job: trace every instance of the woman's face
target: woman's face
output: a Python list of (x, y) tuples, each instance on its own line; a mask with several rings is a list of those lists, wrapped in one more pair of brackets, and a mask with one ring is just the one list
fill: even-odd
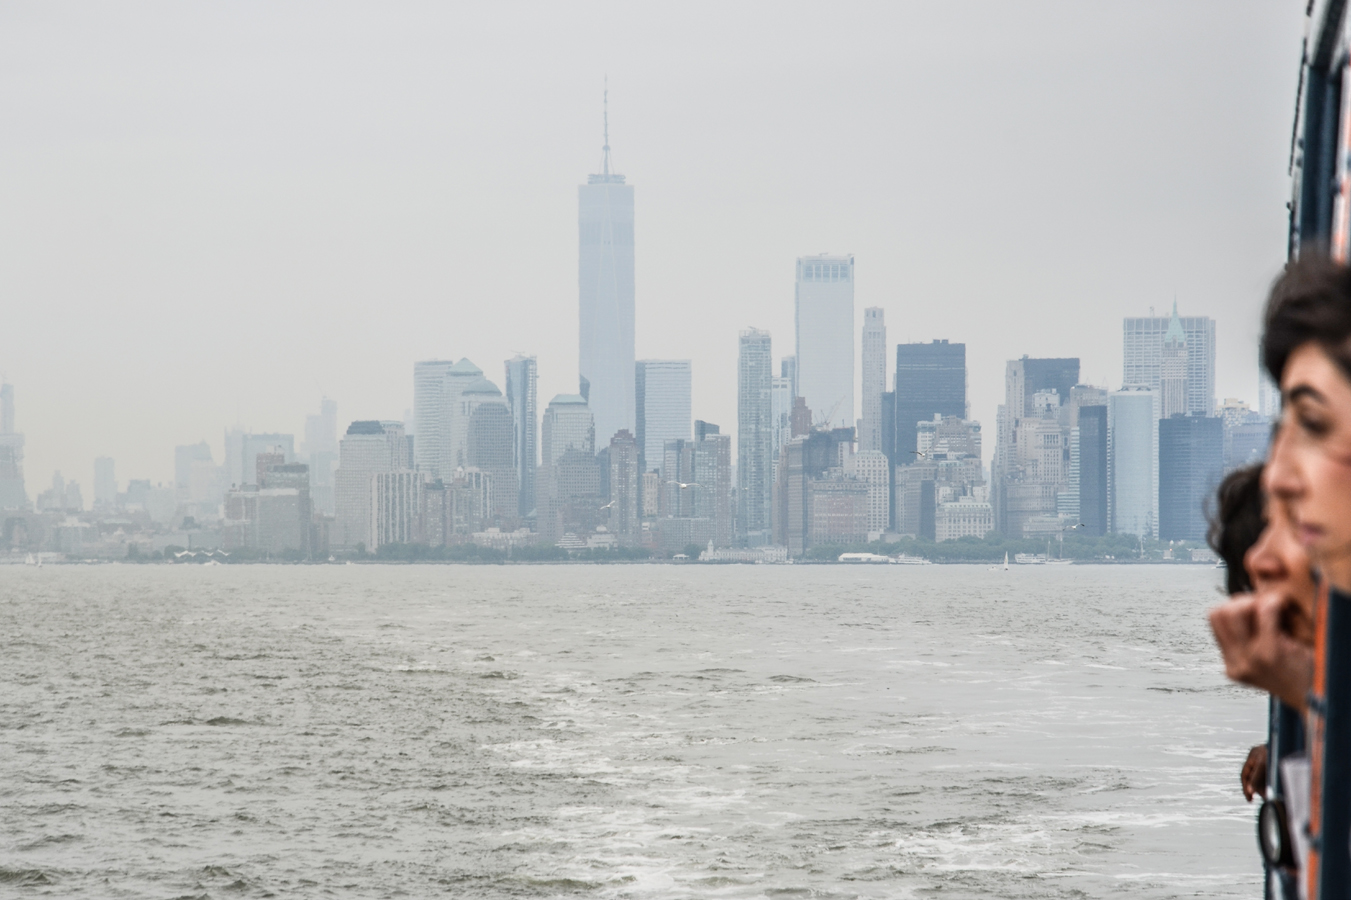
[(1351, 383), (1321, 347), (1312, 342), (1300, 346), (1289, 358), (1282, 376), (1283, 418), (1262, 477), (1273, 507), (1283, 506), (1297, 537), (1336, 586), (1351, 589)]
[(1267, 504), (1267, 523), (1257, 542), (1245, 554), (1244, 565), (1253, 583), (1254, 594), (1271, 594), (1296, 606), (1300, 614), (1291, 616), (1286, 624), (1293, 637), (1306, 643), (1311, 643), (1313, 606), (1315, 590), (1309, 553), (1298, 538), (1292, 521), (1283, 503), (1274, 501)]

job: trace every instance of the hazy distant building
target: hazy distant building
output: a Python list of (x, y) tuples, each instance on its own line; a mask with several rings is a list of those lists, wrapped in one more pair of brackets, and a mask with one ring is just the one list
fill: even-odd
[[(320, 413), (306, 417), (303, 451), (308, 459), (311, 482), (311, 501), (316, 512), (326, 516), (332, 516), (334, 511), (333, 474), (338, 462), (337, 403), (325, 396), (321, 401)], [(416, 406), (414, 424), (416, 428)]]
[(509, 524), (514, 525), (519, 516), (519, 497), (514, 442), (514, 422), (512, 414), (501, 394), (485, 379), (483, 383), (492, 389), (491, 393), (486, 387), (478, 387), (467, 427), (466, 461), (468, 466), (489, 473), (492, 480), (492, 500), (488, 517), (495, 519), (499, 527)]
[(0, 383), (0, 509), (28, 509), (28, 499), (24, 483), (23, 461), (24, 457), (24, 436), (16, 431), (15, 393), (13, 385)]
[(544, 412), (541, 433), (542, 454), (537, 497), (539, 504), (537, 528), (545, 541), (556, 542), (569, 528), (580, 527), (584, 505), (589, 503), (596, 509), (596, 521), (600, 519), (599, 506), (600, 474), (595, 458), (595, 439), (594, 420), (589, 406), (581, 396), (560, 394), (553, 398)]
[(979, 496), (969, 496), (954, 500), (936, 503), (934, 517), (935, 540), (939, 542), (959, 539), (965, 537), (985, 538), (994, 528), (993, 508), (990, 503)]
[[(789, 556), (798, 557), (813, 545), (813, 535), (825, 529), (837, 534), (856, 536), (858, 523), (845, 524), (843, 506), (832, 505), (835, 499), (841, 504), (858, 501), (859, 505), (848, 507), (860, 514), (863, 534), (866, 538), (868, 484), (844, 476), (843, 465), (854, 438), (854, 428), (841, 428), (832, 430), (816, 429), (805, 435), (793, 437), (785, 448), (776, 489), (778, 500), (775, 510), (774, 542), (788, 547)], [(821, 509), (825, 517), (814, 526), (813, 482), (822, 479), (838, 481), (846, 479), (853, 486), (837, 490), (854, 499), (823, 498)], [(841, 542), (831, 538), (830, 543)]]
[(639, 442), (643, 464), (647, 469), (660, 467), (666, 442), (675, 439), (689, 439), (691, 423), (692, 368), (690, 360), (639, 360), (635, 365), (636, 415), (635, 437)]
[(687, 439), (674, 439), (666, 442), (659, 468), (663, 481), (659, 511), (659, 516), (666, 518), (671, 517), (688, 518), (693, 516), (696, 488), (681, 485), (694, 485), (694, 442)]
[(427, 487), (430, 474), (409, 469), (398, 470), (372, 475), (372, 494), (369, 550), (373, 551), (386, 544), (428, 544), (426, 523), (427, 511)]
[(116, 506), (118, 490), (115, 472), (115, 461), (109, 457), (97, 457), (94, 461), (94, 508), (111, 509)]
[(790, 387), (790, 407), (792, 398), (800, 396), (798, 389), (797, 376), (797, 363), (796, 356), (790, 355), (782, 358), (780, 362), (780, 376), (788, 380)]
[[(915, 455), (911, 463), (895, 467), (893, 474), (894, 529), (897, 533), (936, 540), (944, 540), (976, 533), (983, 522), (984, 508), (971, 504), (989, 504), (982, 461), (982, 428), (979, 422), (958, 417), (936, 415), (930, 420), (917, 423), (916, 448), (923, 456)], [(946, 514), (942, 511), (951, 504), (958, 504)], [(983, 538), (985, 531), (975, 535)]]
[[(474, 392), (482, 388), (481, 382), (485, 381), (482, 370), (465, 357), (446, 370), (442, 388), (442, 410), (440, 466), (439, 476), (447, 482), (454, 478), (457, 469), (467, 465), (466, 454), (468, 419), (477, 400)], [(470, 397), (466, 402), (465, 395), (468, 391)]]
[(1160, 415), (1164, 419), (1187, 414), (1190, 404), (1187, 390), (1189, 353), (1186, 335), (1183, 329), (1174, 303), (1173, 314), (1164, 337), (1160, 357), (1159, 371)]
[(903, 465), (915, 460), (917, 422), (931, 420), (936, 415), (966, 419), (966, 368), (965, 345), (944, 340), (935, 340), (930, 343), (898, 344), (894, 380), (894, 418), (893, 465)]
[(192, 445), (180, 445), (175, 448), (175, 485), (176, 497), (179, 503), (186, 503), (203, 498), (192, 496), (194, 464), (205, 463), (214, 467), (210, 446), (204, 441)]
[(230, 485), (257, 484), (257, 458), (260, 453), (270, 453), (280, 448), (288, 463), (295, 461), (294, 436), (290, 434), (274, 433), (255, 434), (234, 430), (226, 434), (227, 454), (227, 479)]
[(854, 426), (854, 258), (850, 255), (838, 256), (822, 255), (797, 258), (795, 299), (796, 349), (796, 382), (798, 391), (814, 414), (814, 424), (829, 428)]
[(701, 423), (705, 427), (697, 429), (694, 447), (694, 504), (693, 515), (713, 522), (713, 540), (716, 546), (729, 547), (734, 539), (734, 515), (732, 500), (731, 436), (721, 434), (718, 426)]
[(221, 523), (223, 543), (227, 550), (247, 549), (273, 556), (304, 559), (312, 555), (313, 539), (312, 510), (309, 491), (310, 477), (307, 465), (281, 461), (282, 455), (260, 454), (262, 464), (253, 481), (230, 489), (224, 496), (224, 516)]
[(1158, 536), (1160, 540), (1205, 541), (1207, 529), (1206, 506), (1224, 474), (1224, 432), (1222, 420), (1218, 418), (1177, 414), (1158, 422), (1158, 479), (1159, 487), (1158, 510)]
[(1218, 411), (1223, 424), (1224, 434), (1224, 464), (1226, 472), (1238, 468), (1263, 462), (1266, 457), (1272, 431), (1271, 420), (1265, 415), (1250, 408), (1247, 403), (1227, 397)]
[(1158, 521), (1158, 441), (1157, 392), (1145, 386), (1127, 386), (1108, 395), (1108, 449), (1109, 519), (1111, 531), (1143, 537), (1156, 537)]
[(792, 435), (791, 428), (791, 415), (794, 399), (790, 378), (781, 376), (772, 378), (771, 395), (771, 412), (772, 424), (771, 457), (772, 461), (771, 478), (777, 478), (777, 469), (782, 449)]
[(512, 414), (514, 435), (513, 447), (514, 461), (519, 492), (518, 515), (523, 518), (534, 514), (536, 506), (535, 483), (538, 454), (537, 363), (535, 357), (517, 356), (505, 362), (506, 376), (506, 399)]
[(1188, 414), (1211, 416), (1215, 409), (1215, 321), (1208, 317), (1179, 317), (1173, 316), (1128, 317), (1123, 320), (1123, 385), (1141, 385), (1159, 391), (1162, 387), (1162, 368), (1165, 339), (1176, 317), (1186, 340), (1186, 389)]
[(886, 532), (890, 526), (891, 468), (890, 462), (881, 451), (864, 449), (853, 455), (849, 460), (845, 470), (848, 475), (869, 485), (866, 531), (870, 533)]
[(608, 528), (616, 537), (621, 545), (630, 546), (636, 544), (641, 531), (641, 521), (639, 503), (641, 488), (638, 446), (635, 437), (626, 430), (620, 430), (610, 441), (608, 458), (609, 468), (609, 507)]
[(749, 328), (740, 333), (738, 363), (738, 455), (737, 468), (738, 528), (753, 546), (764, 543), (772, 530), (772, 514), (775, 430), (773, 420), (773, 359), (770, 332)]
[(1078, 358), (1031, 358), (1026, 356), (1006, 362), (1004, 403), (998, 408), (996, 445), (992, 467), (992, 495), (996, 528), (1009, 536), (1022, 537), (1061, 528), (1060, 517), (1077, 515), (1076, 477), (1070, 407), (1071, 394), (1078, 383), (1080, 363)]
[(415, 449), (415, 464), (418, 469), (440, 476), (442, 471), (442, 457), (448, 455), (447, 444), (446, 421), (449, 411), (445, 406), (444, 392), (447, 374), (455, 364), (452, 360), (427, 360), (414, 363), (414, 399), (413, 414), (414, 432), (416, 436)]
[(861, 340), (861, 379), (862, 411), (859, 434), (859, 447), (861, 451), (882, 451), (881, 423), (882, 419), (882, 398), (886, 388), (886, 338), (885, 313), (882, 308), (871, 307), (864, 310), (864, 321)]
[(623, 175), (610, 172), (608, 115), (601, 173), (588, 176), (588, 183), (579, 187), (579, 392), (593, 413), (595, 432), (605, 444), (620, 430), (635, 431), (635, 357), (634, 188), (626, 183)]
[(352, 422), (339, 445), (339, 466), (335, 474), (335, 493), (336, 513), (330, 538), (331, 547), (350, 551), (361, 545), (370, 546), (370, 531), (373, 477), (378, 474), (408, 469), (404, 425), (400, 422), (367, 420)]
[(809, 482), (809, 514), (810, 546), (834, 544), (851, 545), (867, 542), (869, 528), (871, 487), (868, 483), (843, 474), (833, 472)]
[(1109, 525), (1108, 514), (1109, 505), (1108, 472), (1108, 410), (1105, 404), (1080, 407), (1078, 411), (1077, 439), (1078, 459), (1078, 521), (1084, 524), (1083, 534), (1090, 536), (1100, 536), (1107, 533)]

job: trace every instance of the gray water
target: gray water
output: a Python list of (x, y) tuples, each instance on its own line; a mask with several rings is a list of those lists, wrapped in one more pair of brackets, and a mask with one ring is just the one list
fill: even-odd
[(958, 567), (464, 566), (125, 566), (0, 569), (0, 895), (76, 897), (923, 897), (1258, 897), (1261, 884), (1250, 808), (1237, 787), (1240, 761), (1264, 731), (1265, 700), (1225, 683), (1203, 614), (1217, 600), (1218, 572), (1200, 567)]

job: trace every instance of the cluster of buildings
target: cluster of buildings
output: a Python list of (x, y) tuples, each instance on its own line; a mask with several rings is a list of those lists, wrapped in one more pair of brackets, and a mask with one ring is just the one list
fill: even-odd
[(1165, 540), (1202, 540), (1205, 502), (1225, 470), (1264, 456), (1274, 400), (1265, 391), (1260, 410), (1214, 396), (1215, 322), (1208, 318), (1169, 316), (1125, 319), (1123, 380), (1119, 389), (1081, 384), (1078, 358), (1009, 360), (988, 468), (981, 424), (968, 414), (966, 344), (943, 339), (887, 346), (884, 309), (866, 308), (856, 333), (853, 256), (823, 254), (796, 259), (793, 352), (776, 358), (770, 333), (750, 327), (738, 335), (737, 422), (726, 427), (693, 418), (691, 361), (635, 358), (634, 189), (610, 168), (608, 138), (601, 172), (579, 187), (579, 388), (539, 403), (536, 357), (518, 356), (503, 363), (500, 384), (467, 358), (417, 361), (412, 366), (413, 407), (405, 420), (360, 419), (340, 429), (335, 402), (325, 399), (302, 436), (228, 429), (219, 462), (206, 442), (176, 448), (173, 484), (132, 481), (120, 492), (112, 459), (96, 459), (93, 505), (87, 510), (79, 486), (56, 478), (32, 503), (23, 484), (23, 436), (15, 431), (13, 387), (0, 386), (0, 550), (43, 549), (90, 556), (125, 556), (133, 547), (240, 550), (258, 557), (311, 559), (413, 543), (437, 547), (470, 542), (505, 550), (538, 542), (576, 549), (637, 548), (674, 555), (697, 545), (725, 558), (778, 561), (824, 545), (852, 545), (904, 536), (946, 541), (997, 533), (1026, 539), (1115, 532)]

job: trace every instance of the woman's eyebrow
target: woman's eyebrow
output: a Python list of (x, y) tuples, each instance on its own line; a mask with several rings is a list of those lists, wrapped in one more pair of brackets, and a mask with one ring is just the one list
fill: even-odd
[(1322, 394), (1312, 387), (1307, 385), (1300, 385), (1291, 389), (1288, 393), (1286, 398), (1287, 402), (1291, 402), (1301, 399), (1310, 399), (1320, 403), (1326, 403), (1326, 398)]

